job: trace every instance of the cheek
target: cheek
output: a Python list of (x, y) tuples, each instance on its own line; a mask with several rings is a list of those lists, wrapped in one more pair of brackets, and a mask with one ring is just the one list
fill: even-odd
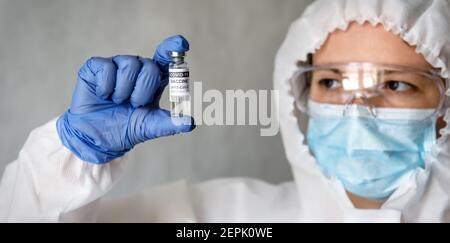
[(440, 104), (441, 98), (442, 97), (441, 92), (438, 87), (439, 86), (435, 86), (431, 87), (427, 87), (425, 88), (424, 97), (426, 97), (422, 100), (424, 100), (426, 104), (424, 104), (426, 108), (435, 107), (436, 107)]
[(316, 83), (311, 83), (309, 89), (309, 98), (316, 101), (319, 101), (321, 94), (321, 92), (319, 88)]

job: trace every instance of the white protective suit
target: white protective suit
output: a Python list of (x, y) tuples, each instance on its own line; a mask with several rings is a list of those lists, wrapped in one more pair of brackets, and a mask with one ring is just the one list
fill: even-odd
[[(439, 222), (450, 222), (450, 155), (449, 126), (442, 130), (442, 135), (426, 162), (426, 168), (417, 170), (384, 204), (380, 210), (367, 210), (355, 209), (338, 180), (326, 178), (316, 165), (313, 157), (309, 154), (307, 146), (303, 144), (303, 136), (299, 127), (289, 81), (296, 69), (297, 61), (306, 59), (308, 53), (314, 53), (325, 41), (329, 33), (339, 29), (345, 30), (350, 22), (383, 24), (387, 30), (399, 35), (407, 42), (417, 48), (435, 68), (442, 68), (442, 76), (448, 79), (450, 64), (450, 0), (319, 0), (306, 9), (302, 17), (293, 23), (277, 55), (274, 78), (275, 88), (280, 91), (279, 110), (281, 130), (287, 156), (291, 164), (295, 180), (281, 185), (272, 185), (254, 179), (221, 179), (193, 185), (181, 181), (110, 202), (98, 200), (114, 185), (122, 173), (125, 159), (117, 160), (105, 165), (96, 165), (83, 162), (68, 151), (59, 140), (54, 121), (34, 130), (29, 137), (17, 160), (8, 165), (0, 185), (0, 221), (89, 222), (93, 221), (174, 222)], [(445, 120), (450, 122), (450, 111), (446, 112)]]

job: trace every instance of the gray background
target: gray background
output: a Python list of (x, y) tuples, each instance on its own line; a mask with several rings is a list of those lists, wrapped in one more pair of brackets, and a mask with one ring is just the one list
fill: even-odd
[[(289, 0), (168, 0), (139, 1), (99, 0), (0, 0), (0, 172), (2, 173), (6, 164), (15, 159), (30, 131), (62, 113), (68, 107), (79, 67), (91, 56), (110, 56), (118, 54), (129, 54), (152, 57), (155, 46), (163, 39), (174, 34), (183, 34), (191, 42), (191, 51), (188, 57), (192, 80), (203, 81), (203, 89), (271, 89), (272, 81), (273, 59), (290, 23), (299, 16), (309, 1)], [(280, 137), (259, 137), (259, 127), (215, 127), (200, 126), (193, 133), (151, 141), (137, 147), (130, 155), (131, 162), (125, 176), (111, 193), (111, 197), (140, 190), (146, 187), (184, 178), (194, 182), (220, 177), (256, 177), (275, 183), (292, 179), (285, 156)]]

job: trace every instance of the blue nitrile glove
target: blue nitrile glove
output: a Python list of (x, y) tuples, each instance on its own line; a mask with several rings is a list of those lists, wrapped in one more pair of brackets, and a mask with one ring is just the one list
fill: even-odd
[(188, 42), (181, 36), (173, 36), (163, 41), (158, 47), (153, 59), (148, 59), (131, 56), (118, 56), (111, 58), (90, 58), (79, 71), (77, 82), (69, 110), (57, 120), (57, 130), (62, 143), (79, 158), (87, 162), (99, 164), (105, 163), (122, 156), (138, 144), (148, 140), (190, 131), (195, 128), (194, 121), (189, 117), (177, 118), (178, 120), (172, 121), (170, 114), (167, 110), (160, 109), (159, 100), (164, 89), (168, 82), (168, 66), (170, 59), (168, 51), (186, 51), (190, 48)]

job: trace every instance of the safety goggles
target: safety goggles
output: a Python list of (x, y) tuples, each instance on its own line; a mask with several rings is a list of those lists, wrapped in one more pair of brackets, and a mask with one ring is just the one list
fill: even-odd
[[(406, 67), (389, 65), (381, 65), (369, 63), (350, 63), (346, 64), (338, 64), (313, 66), (309, 65), (299, 65), (299, 69), (295, 74), (291, 80), (292, 88), (292, 92), (295, 98), (296, 104), (300, 111), (309, 114), (307, 101), (310, 100), (318, 104), (335, 105), (341, 105), (347, 107), (354, 105), (364, 107), (372, 117), (377, 117), (377, 110), (386, 108), (395, 109), (420, 109), (434, 110), (431, 115), (438, 115), (442, 113), (445, 103), (445, 95), (446, 85), (445, 81), (436, 70), (423, 70)], [(342, 115), (345, 116), (347, 109), (344, 109)]]

